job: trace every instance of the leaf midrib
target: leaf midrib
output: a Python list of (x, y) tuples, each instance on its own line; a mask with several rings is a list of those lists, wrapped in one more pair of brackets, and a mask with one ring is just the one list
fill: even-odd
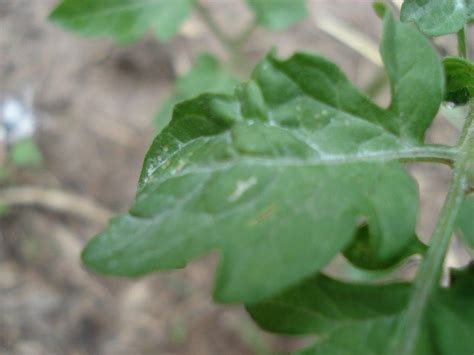
[[(429, 148), (437, 146), (425, 146), (396, 150), (398, 149), (362, 153), (360, 152), (353, 154), (327, 154), (323, 156), (309, 159), (305, 158), (292, 158), (288, 157), (274, 158), (269, 158), (250, 156), (244, 156), (237, 159), (224, 162), (211, 162), (205, 165), (195, 165), (184, 169), (179, 172), (168, 174), (164, 174), (164, 178), (154, 180), (153, 183), (162, 183), (170, 179), (197, 173), (211, 173), (231, 168), (238, 164), (246, 164), (252, 166), (283, 167), (303, 167), (334, 166), (348, 164), (379, 162), (383, 163), (396, 160), (411, 160), (415, 161), (418, 157), (423, 157), (423, 153), (428, 152)], [(179, 154), (183, 146), (158, 165), (150, 175), (148, 180), (143, 185), (147, 185), (159, 169), (169, 161)], [(454, 156), (457, 152), (457, 147), (441, 146), (444, 150), (446, 160), (448, 155)], [(189, 145), (196, 140), (192, 140), (185, 145)], [(438, 158), (443, 159), (439, 154)], [(435, 154), (432, 158), (436, 158)]]

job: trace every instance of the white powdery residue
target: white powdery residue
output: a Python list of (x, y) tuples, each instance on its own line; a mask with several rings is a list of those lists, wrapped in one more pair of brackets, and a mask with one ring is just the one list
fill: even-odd
[(155, 170), (155, 169), (151, 164), (147, 169), (145, 175), (143, 179), (143, 183), (147, 184), (150, 179)]
[(256, 177), (253, 176), (246, 180), (238, 180), (236, 186), (236, 188), (233, 193), (229, 196), (228, 201), (230, 202), (234, 202), (240, 198), (244, 193), (257, 184), (258, 180)]

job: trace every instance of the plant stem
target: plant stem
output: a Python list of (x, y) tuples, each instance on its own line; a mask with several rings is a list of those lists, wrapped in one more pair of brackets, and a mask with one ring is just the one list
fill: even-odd
[(464, 58), (468, 58), (467, 47), (467, 42), (465, 29), (464, 27), (459, 31), (457, 32), (458, 48), (458, 52), (459, 56)]
[(195, 7), (203, 20), (213, 34), (228, 53), (230, 58), (230, 64), (234, 69), (238, 70), (242, 59), (242, 54), (241, 52), (242, 48), (258, 25), (257, 21), (254, 19), (241, 33), (234, 37), (227, 35), (220, 27), (214, 19), (207, 8), (200, 3), (199, 0), (195, 0)]
[(235, 71), (240, 71), (242, 68), (242, 49), (255, 30), (259, 26), (257, 21), (255, 17), (242, 31), (239, 35), (232, 39), (232, 47), (230, 55), (231, 59), (231, 66), (237, 70)]
[(205, 23), (214, 35), (225, 49), (227, 50), (231, 49), (232, 45), (232, 40), (229, 36), (225, 34), (211, 15), (208, 9), (204, 6), (197, 0), (195, 2), (195, 7)]
[(394, 346), (398, 349), (392, 353), (409, 355), (414, 353), (423, 317), (432, 293), (438, 285), (442, 272), (443, 263), (447, 252), (457, 216), (465, 195), (469, 189), (468, 181), (470, 172), (474, 164), (474, 102), (470, 103), (471, 110), (462, 132), (459, 145), (459, 154), (454, 164), (454, 169), (451, 184), (425, 259), (418, 272), (415, 279), (414, 292), (411, 301), (399, 322), (395, 340), (399, 343)]
[(254, 18), (243, 30), (237, 37), (233, 40), (237, 48), (240, 48), (246, 43), (253, 33), (258, 26), (258, 22), (256, 18)]
[(410, 149), (405, 152), (401, 151), (397, 159), (404, 163), (422, 162), (439, 163), (448, 165), (452, 166), (457, 157), (459, 153), (458, 147), (452, 147), (441, 145), (428, 145), (415, 149)]

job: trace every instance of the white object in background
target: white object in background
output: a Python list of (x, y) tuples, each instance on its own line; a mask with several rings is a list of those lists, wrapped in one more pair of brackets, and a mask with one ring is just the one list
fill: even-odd
[(31, 137), (35, 132), (37, 124), (36, 117), (30, 105), (24, 103), (20, 100), (12, 97), (8, 97), (0, 102), (0, 141), (9, 144), (13, 143), (19, 140)]

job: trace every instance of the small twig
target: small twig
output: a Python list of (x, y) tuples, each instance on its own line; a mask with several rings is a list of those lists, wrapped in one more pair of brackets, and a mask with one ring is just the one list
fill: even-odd
[(225, 50), (227, 51), (230, 58), (230, 62), (229, 66), (237, 72), (239, 72), (242, 60), (242, 48), (258, 26), (258, 23), (255, 17), (238, 35), (232, 36), (226, 34), (212, 16), (208, 8), (202, 5), (199, 0), (195, 0), (195, 7), (198, 13), (211, 32), (217, 39)]
[(252, 19), (249, 23), (236, 38), (232, 39), (233, 43), (235, 44), (236, 48), (240, 49), (248, 40), (259, 25), (257, 20), (256, 18)]
[[(318, 16), (315, 20), (316, 26), (320, 28), (323, 31), (339, 40), (345, 45), (358, 53), (378, 67), (383, 68), (383, 64), (380, 55), (377, 44), (364, 34), (357, 31), (355, 29), (348, 26), (339, 20), (331, 16), (325, 14)], [(380, 92), (385, 86), (387, 83), (388, 78), (383, 70), (379, 70), (375, 76), (367, 86), (366, 91), (369, 96), (373, 98), (377, 97)]]
[(31, 186), (21, 186), (19, 187), (11, 187), (0, 190), (0, 202), (12, 206), (38, 206), (60, 212), (74, 215), (97, 223), (102, 225), (106, 224), (113, 214), (111, 211), (95, 202), (80, 195), (62, 190)]
[(211, 15), (208, 9), (204, 6), (197, 0), (195, 2), (195, 7), (197, 11), (205, 23), (216, 37), (224, 48), (232, 52), (233, 46), (233, 40), (229, 36), (225, 34)]
[(369, 37), (362, 33), (355, 30), (355, 29), (348, 26), (341, 21), (327, 14), (320, 14), (315, 20), (315, 24), (323, 31), (334, 37), (350, 48), (354, 50), (370, 61), (374, 64), (380, 67), (384, 67), (379, 53), (378, 47)]
[(403, 0), (392, 0), (390, 1), (391, 0), (387, 1), (392, 4), (393, 4), (393, 5), (396, 9), (400, 10), (402, 6)]

